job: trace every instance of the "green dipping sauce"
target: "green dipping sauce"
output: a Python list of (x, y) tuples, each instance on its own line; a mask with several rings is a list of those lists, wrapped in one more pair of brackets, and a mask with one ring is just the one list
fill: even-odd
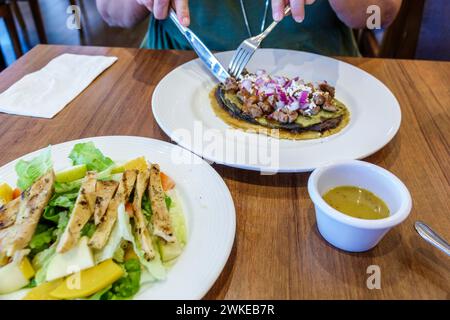
[(373, 220), (387, 218), (391, 214), (385, 202), (373, 193), (365, 189), (352, 186), (339, 186), (328, 191), (323, 195), (323, 199), (333, 208), (345, 214), (356, 218)]

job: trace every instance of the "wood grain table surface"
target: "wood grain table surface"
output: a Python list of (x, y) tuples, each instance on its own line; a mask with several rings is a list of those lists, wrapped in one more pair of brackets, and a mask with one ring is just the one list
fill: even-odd
[[(387, 146), (366, 160), (386, 168), (399, 177), (410, 190), (413, 200), (413, 211), (404, 223), (390, 231), (376, 248), (366, 253), (353, 254), (334, 249), (317, 232), (313, 206), (306, 189), (309, 174), (280, 174), (272, 176), (214, 165), (229, 187), (235, 203), (237, 218), (237, 231), (233, 250), (223, 272), (205, 298), (210, 299), (450, 299), (450, 258), (423, 241), (415, 232), (413, 224), (416, 220), (425, 221), (444, 237), (450, 240), (450, 159), (449, 152), (450, 130), (450, 62), (389, 60), (356, 58), (341, 59), (369, 72), (386, 84), (399, 100), (402, 111), (402, 124), (398, 134)], [(154, 120), (151, 109), (151, 98), (154, 88), (163, 77), (177, 66), (194, 58), (193, 52), (91, 47), (38, 46), (0, 74), (0, 93), (28, 73), (38, 70), (59, 54), (67, 53), (115, 55), (120, 59), (57, 116), (50, 120), (0, 114), (0, 166), (20, 156), (45, 146), (79, 138), (108, 135), (135, 135), (170, 141)], [(372, 265), (380, 266), (381, 273), (381, 289), (368, 289), (366, 283), (368, 277), (367, 268)]]

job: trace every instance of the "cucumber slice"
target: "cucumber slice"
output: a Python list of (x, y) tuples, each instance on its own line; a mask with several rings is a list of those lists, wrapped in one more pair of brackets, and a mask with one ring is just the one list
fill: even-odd
[(163, 241), (159, 241), (159, 250), (161, 255), (161, 259), (164, 263), (175, 259), (181, 254), (183, 250), (183, 246), (180, 244), (178, 240), (176, 242), (172, 243), (168, 243)]

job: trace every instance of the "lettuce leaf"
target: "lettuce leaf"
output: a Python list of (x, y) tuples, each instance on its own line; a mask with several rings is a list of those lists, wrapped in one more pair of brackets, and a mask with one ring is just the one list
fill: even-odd
[(103, 297), (102, 296), (112, 288), (112, 285), (110, 285), (105, 288), (99, 291), (93, 295), (88, 298), (88, 300), (105, 300), (101, 298)]
[(93, 142), (87, 142), (85, 143), (80, 143), (76, 144), (69, 155), (69, 157), (72, 161), (72, 164), (75, 165), (86, 164), (88, 171), (95, 171), (100, 172), (115, 164), (109, 157), (104, 156), (100, 150), (96, 148)]
[(93, 235), (96, 229), (96, 227), (94, 223), (92, 222), (87, 222), (83, 228), (82, 228), (81, 232), (81, 236), (87, 236), (89, 239)]
[[(135, 240), (135, 238), (132, 232), (128, 214), (125, 212), (125, 208), (123, 204), (121, 204), (118, 209), (118, 219), (117, 223), (122, 230), (123, 238), (133, 244), (133, 248), (141, 263), (155, 279), (160, 280), (165, 279), (166, 275), (166, 270), (161, 261), (158, 250), (155, 250), (156, 255), (154, 259), (147, 261), (144, 257), (144, 252), (141, 248), (139, 242)], [(157, 248), (156, 243), (153, 248)]]
[(55, 192), (56, 194), (67, 193), (73, 193), (78, 192), (80, 188), (82, 183), (82, 179), (78, 180), (74, 180), (76, 181), (61, 183), (63, 182), (55, 182), (54, 186), (55, 188)]
[(77, 193), (56, 194), (55, 194), (49, 202), (49, 206), (56, 207), (60, 207), (68, 209), (70, 211), (74, 206), (76, 199), (78, 195), (78, 191)]
[(62, 235), (67, 225), (69, 220), (69, 216), (67, 211), (63, 211), (59, 213), (59, 218), (56, 233), (58, 238)]
[(165, 195), (165, 201), (167, 209), (170, 210), (172, 203), (172, 198), (169, 196)]
[(122, 265), (126, 272), (126, 275), (115, 282), (112, 286), (110, 290), (101, 295), (101, 300), (110, 300), (125, 299), (133, 297), (140, 289), (141, 271), (141, 267), (139, 261), (136, 259), (130, 259)]
[(169, 212), (174, 230), (174, 233), (178, 241), (184, 246), (187, 242), (187, 231), (185, 217), (183, 210), (183, 207), (176, 190), (174, 189), (167, 192), (167, 196), (171, 198), (171, 203), (169, 208)]
[(17, 187), (22, 190), (25, 190), (29, 187), (39, 178), (50, 170), (53, 166), (51, 158), (51, 150), (49, 145), (42, 153), (36, 157), (29, 161), (23, 160), (19, 160), (15, 166), (15, 170), (18, 176)]
[(51, 221), (57, 224), (59, 221), (61, 212), (71, 212), (73, 208), (78, 194), (76, 193), (70, 193), (68, 194), (54, 194), (46, 207), (42, 216), (46, 220)]
[(39, 223), (37, 227), (35, 232), (29, 244), (30, 250), (31, 248), (30, 256), (34, 256), (40, 252), (48, 248), (57, 238), (56, 233), (56, 227), (49, 227), (48, 225)]
[(35, 281), (36, 285), (38, 285), (46, 281), (47, 269), (49, 264), (56, 253), (56, 244), (55, 242), (52, 246), (45, 250), (40, 252), (33, 258), (32, 263), (34, 270), (37, 270), (35, 276)]

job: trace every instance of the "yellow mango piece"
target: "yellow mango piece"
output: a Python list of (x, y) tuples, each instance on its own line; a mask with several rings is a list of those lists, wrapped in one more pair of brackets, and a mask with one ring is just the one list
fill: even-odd
[(21, 262), (19, 266), (20, 269), (25, 278), (29, 280), (30, 279), (35, 275), (35, 272), (28, 258), (26, 257), (24, 257)]
[(110, 259), (109, 259), (91, 268), (84, 270), (77, 274), (72, 275), (66, 278), (65, 281), (49, 294), (53, 297), (60, 299), (74, 299), (87, 297), (110, 285), (123, 276), (124, 272), (122, 268)]
[(148, 164), (144, 156), (128, 161), (123, 166), (125, 170), (131, 170), (136, 169), (142, 171), (147, 170), (148, 168)]
[(31, 289), (23, 299), (24, 300), (58, 300), (49, 294), (63, 283), (63, 279), (58, 279), (53, 281), (43, 283), (36, 287)]
[(0, 206), (6, 204), (12, 200), (13, 190), (7, 183), (0, 183)]

